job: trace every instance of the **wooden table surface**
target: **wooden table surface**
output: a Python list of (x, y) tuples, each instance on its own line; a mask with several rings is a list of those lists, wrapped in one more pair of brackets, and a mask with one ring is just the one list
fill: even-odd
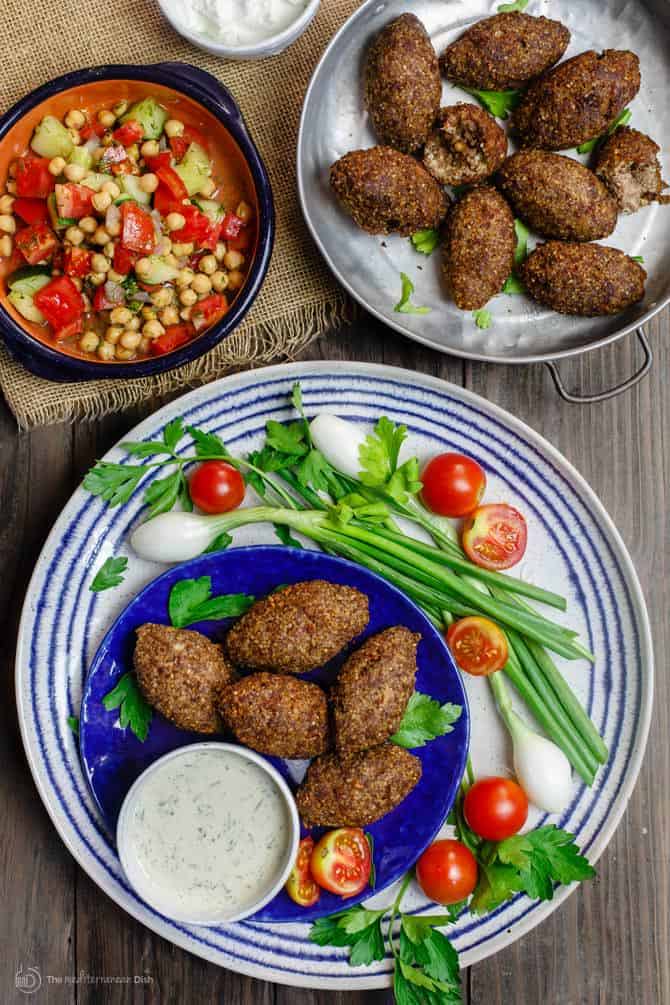
[[(547, 921), (506, 950), (472, 968), (464, 976), (466, 1003), (490, 1005), (662, 1005), (670, 1004), (670, 733), (668, 663), (670, 452), (670, 314), (666, 311), (649, 326), (656, 359), (651, 374), (632, 391), (600, 405), (575, 406), (559, 400), (545, 367), (521, 368), (470, 364), (418, 347), (364, 317), (350, 328), (314, 344), (308, 356), (333, 360), (343, 369), (348, 359), (382, 362), (436, 375), (471, 389), (520, 417), (561, 450), (594, 488), (620, 530), (639, 573), (651, 615), (657, 662), (654, 721), (641, 776), (622, 822), (598, 865), (598, 878), (572, 895)], [(377, 1005), (391, 1000), (389, 992), (316, 992), (263, 983), (219, 969), (171, 945), (122, 912), (78, 867), (60, 841), (38, 797), (22, 752), (14, 702), (13, 665), (17, 623), (30, 573), (50, 526), (92, 462), (161, 401), (95, 423), (45, 428), (18, 434), (12, 415), (0, 404), (0, 596), (3, 722), (0, 731), (0, 1002), (154, 1003), (182, 1005)], [(568, 385), (586, 390), (610, 385), (640, 362), (633, 338), (561, 367)], [(85, 974), (79, 985), (44, 982), (41, 990), (29, 997), (15, 988), (15, 971), (33, 966), (56, 978)], [(105, 979), (147, 974), (151, 982), (135, 985), (104, 983)]]

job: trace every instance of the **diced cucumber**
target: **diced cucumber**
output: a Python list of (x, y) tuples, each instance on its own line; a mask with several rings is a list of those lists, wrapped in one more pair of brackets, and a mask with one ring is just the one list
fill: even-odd
[(117, 206), (121, 206), (125, 202), (130, 201), (134, 201), (130, 195), (126, 193), (122, 193), (115, 201), (114, 204)]
[(31, 141), (30, 146), (39, 156), (53, 158), (60, 156), (68, 159), (73, 149), (74, 143), (66, 127), (54, 116), (46, 115), (41, 121), (36, 128)]
[(191, 142), (181, 162), (174, 168), (184, 183), (189, 196), (195, 195), (211, 173), (211, 163), (207, 153), (201, 146)]
[(101, 173), (91, 172), (79, 183), (95, 191), (99, 191), (104, 183), (112, 180), (110, 175)]
[(179, 273), (179, 269), (169, 264), (161, 256), (148, 256), (148, 261), (151, 267), (142, 273), (142, 281), (149, 285), (168, 283), (174, 281)]
[(8, 299), (22, 316), (29, 321), (38, 324), (45, 324), (45, 318), (35, 305), (31, 296), (12, 291), (8, 296)]
[(57, 209), (55, 193), (51, 193), (47, 199), (47, 207), (51, 221), (52, 227), (57, 230), (67, 229), (68, 227), (76, 225), (78, 221), (74, 218), (63, 218), (59, 216)]
[(74, 146), (68, 160), (70, 163), (79, 165), (88, 171), (92, 164), (92, 156), (90, 151), (84, 146)]
[(142, 189), (140, 183), (140, 177), (135, 175), (126, 174), (117, 177), (117, 183), (120, 185), (122, 192), (126, 194), (139, 203), (145, 205), (149, 205), (151, 199), (151, 195)]
[[(21, 269), (9, 279), (10, 292), (8, 298), (20, 314), (29, 321), (39, 324), (45, 323), (45, 318), (34, 303), (33, 297), (36, 292), (51, 281), (51, 275), (35, 269)], [(30, 271), (33, 275), (27, 275)]]
[(191, 200), (193, 203), (214, 222), (218, 221), (225, 212), (224, 206), (214, 200), (200, 198)]
[(132, 120), (136, 121), (142, 126), (144, 139), (159, 139), (162, 133), (164, 125), (168, 117), (168, 113), (153, 97), (148, 97), (133, 104), (121, 118), (122, 123)]
[(25, 266), (15, 271), (7, 280), (7, 285), (9, 289), (27, 295), (31, 295), (51, 280), (51, 268), (48, 266)]

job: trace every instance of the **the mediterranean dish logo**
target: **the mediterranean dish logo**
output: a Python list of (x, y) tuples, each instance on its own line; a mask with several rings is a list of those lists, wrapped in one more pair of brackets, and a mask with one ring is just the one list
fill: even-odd
[(34, 967), (23, 968), (21, 964), (15, 973), (15, 985), (18, 990), (25, 994), (30, 994), (34, 993), (40, 989), (42, 985), (42, 979), (41, 974), (38, 968)]

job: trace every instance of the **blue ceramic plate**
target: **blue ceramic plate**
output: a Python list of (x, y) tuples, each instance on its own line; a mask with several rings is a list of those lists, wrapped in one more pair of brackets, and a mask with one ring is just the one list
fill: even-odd
[[(203, 739), (202, 735), (182, 731), (155, 713), (146, 741), (140, 742), (129, 729), (120, 729), (117, 711), (106, 711), (102, 700), (124, 673), (131, 669), (136, 627), (147, 622), (168, 624), (168, 597), (174, 584), (184, 579), (210, 576), (214, 595), (239, 592), (261, 597), (283, 584), (319, 578), (358, 589), (369, 597), (370, 619), (366, 631), (329, 664), (303, 676), (328, 686), (349, 652), (368, 636), (395, 625), (403, 625), (422, 636), (418, 649), (416, 689), (440, 701), (462, 705), (463, 711), (452, 732), (415, 751), (422, 761), (423, 774), (418, 785), (397, 808), (366, 830), (373, 836), (377, 892), (395, 881), (409, 869), (438, 832), (452, 804), (463, 772), (468, 748), (469, 720), (462, 682), (443, 639), (419, 609), (397, 589), (369, 571), (347, 561), (311, 551), (259, 545), (205, 556), (172, 568), (142, 590), (117, 619), (96, 653), (85, 687), (80, 718), (81, 755), (95, 798), (110, 828), (114, 830), (121, 804), (132, 783), (151, 762), (172, 749)], [(255, 916), (253, 920), (278, 922), (303, 921), (327, 915), (343, 908), (343, 899), (325, 891), (312, 909), (299, 908), (283, 891)], [(203, 622), (189, 627), (221, 641), (233, 620)], [(304, 772), (304, 763), (269, 758), (293, 786)], [(347, 906), (371, 896), (368, 888), (357, 897), (347, 899)]]

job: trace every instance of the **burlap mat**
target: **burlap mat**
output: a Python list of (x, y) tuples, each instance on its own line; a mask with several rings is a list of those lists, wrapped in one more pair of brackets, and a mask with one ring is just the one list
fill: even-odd
[(318, 15), (302, 38), (281, 55), (256, 62), (225, 61), (194, 47), (175, 33), (161, 15), (155, 0), (62, 0), (3, 0), (0, 22), (0, 49), (3, 65), (0, 74), (0, 107), (3, 111), (33, 88), (69, 70), (113, 62), (145, 64), (176, 59), (203, 67), (226, 84), (236, 98), (271, 176), (277, 215), (277, 239), (269, 272), (258, 300), (237, 331), (207, 355), (179, 369), (154, 378), (59, 384), (33, 377), (0, 347), (0, 386), (20, 425), (25, 428), (76, 418), (95, 418), (154, 396), (211, 380), (230, 369), (296, 356), (317, 336), (346, 317), (350, 308), (345, 297), (325, 267), (306, 230), (298, 204), (294, 166), (297, 132), (304, 93), (319, 57), (335, 31), (359, 4), (354, 0), (323, 0)]

